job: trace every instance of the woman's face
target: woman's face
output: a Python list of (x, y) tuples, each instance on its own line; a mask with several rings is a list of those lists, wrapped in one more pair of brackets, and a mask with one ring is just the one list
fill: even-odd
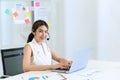
[(35, 38), (37, 42), (41, 42), (45, 40), (48, 34), (48, 30), (46, 26), (42, 25), (44, 26), (40, 26), (34, 33), (33, 31), (34, 37)]

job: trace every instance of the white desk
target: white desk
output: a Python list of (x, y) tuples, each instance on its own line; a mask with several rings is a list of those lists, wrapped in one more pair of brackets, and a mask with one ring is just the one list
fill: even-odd
[[(66, 80), (120, 80), (120, 62), (114, 62), (100, 61), (90, 60), (86, 69), (86, 70), (79, 71), (69, 74), (64, 74), (62, 72), (62, 76), (63, 75), (68, 79)], [(62, 78), (58, 73), (49, 71), (30, 71), (32, 72), (28, 72), (24, 73), (14, 76), (4, 79), (1, 80), (29, 80), (30, 77), (37, 77), (42, 75), (46, 75), (49, 77), (46, 79), (42, 79), (45, 80), (62, 80)], [(40, 80), (42, 80), (41, 78)]]

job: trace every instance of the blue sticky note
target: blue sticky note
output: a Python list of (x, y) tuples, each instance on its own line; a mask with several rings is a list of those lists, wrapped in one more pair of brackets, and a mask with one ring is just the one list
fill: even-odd
[(16, 7), (21, 7), (23, 5), (18, 3), (17, 2)]
[(4, 11), (6, 12), (4, 13), (9, 15), (10, 14), (10, 10), (8, 9), (7, 9)]

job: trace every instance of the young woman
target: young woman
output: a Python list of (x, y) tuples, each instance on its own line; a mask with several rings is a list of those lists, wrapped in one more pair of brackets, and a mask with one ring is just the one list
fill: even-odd
[[(23, 68), (24, 72), (31, 71), (35, 71), (48, 70), (52, 70), (58, 68), (65, 68), (65, 69), (70, 67), (71, 63), (71, 61), (69, 61), (61, 57), (54, 52), (55, 51), (50, 48), (50, 46), (49, 48), (45, 42), (46, 39), (48, 35), (48, 26), (46, 22), (42, 20), (38, 20), (36, 21), (35, 21), (32, 27), (32, 31), (28, 37), (27, 43), (24, 48), (23, 64)], [(51, 63), (52, 59), (58, 62), (57, 64), (53, 64)]]

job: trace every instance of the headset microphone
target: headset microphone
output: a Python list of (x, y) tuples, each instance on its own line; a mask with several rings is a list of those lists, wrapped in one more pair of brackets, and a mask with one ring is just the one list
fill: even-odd
[(50, 38), (47, 38), (48, 41)]
[(47, 40), (50, 40), (50, 36), (48, 32), (48, 36)]

